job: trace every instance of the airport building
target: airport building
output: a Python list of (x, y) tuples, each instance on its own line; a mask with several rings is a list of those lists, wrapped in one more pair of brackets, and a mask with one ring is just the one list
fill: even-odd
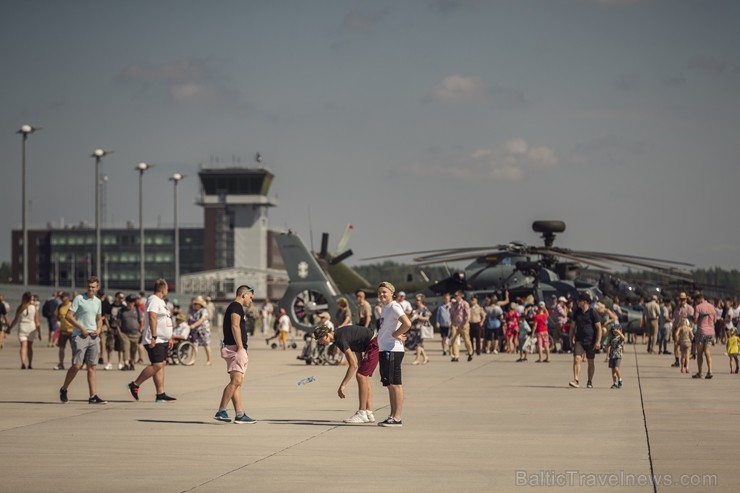
[[(254, 286), (256, 297), (279, 298), (287, 286), (288, 280), (279, 251), (273, 237), (276, 233), (269, 229), (267, 214), (268, 209), (277, 205), (268, 195), (274, 175), (265, 168), (232, 167), (228, 168), (202, 168), (199, 172), (201, 191), (198, 202), (204, 209), (204, 227), (179, 227), (179, 242), (180, 286), (175, 286), (175, 228), (144, 228), (144, 288), (149, 291), (155, 280), (163, 277), (171, 283), (171, 290), (179, 294), (212, 294), (218, 297), (230, 297), (239, 284)], [(101, 287), (107, 290), (139, 291), (140, 283), (141, 261), (139, 227), (129, 223), (126, 228), (101, 228), (101, 273), (95, 273), (96, 229), (85, 223), (71, 227), (28, 230), (28, 284), (83, 290), (90, 275), (97, 275), (101, 280)], [(12, 283), (22, 283), (23, 261), (22, 231), (12, 231), (11, 265)]]

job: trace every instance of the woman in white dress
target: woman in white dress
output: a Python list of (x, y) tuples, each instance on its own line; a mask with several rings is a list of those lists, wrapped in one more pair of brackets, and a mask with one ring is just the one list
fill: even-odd
[(21, 303), (16, 310), (15, 316), (8, 329), (8, 334), (18, 322), (18, 338), (21, 345), (20, 348), (21, 369), (32, 369), (33, 351), (33, 343), (35, 339), (42, 340), (39, 316), (37, 308), (33, 302), (32, 292), (28, 292), (23, 293)]

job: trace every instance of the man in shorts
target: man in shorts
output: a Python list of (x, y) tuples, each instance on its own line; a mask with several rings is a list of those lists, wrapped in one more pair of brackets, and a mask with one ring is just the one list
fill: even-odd
[(591, 300), (590, 296), (586, 293), (581, 293), (578, 298), (577, 307), (574, 311), (572, 317), (574, 322), (571, 326), (569, 334), (569, 340), (573, 348), (574, 359), (573, 362), (573, 371), (574, 379), (568, 384), (572, 387), (578, 388), (581, 364), (584, 354), (588, 363), (588, 375), (587, 388), (593, 388), (592, 382), (595, 369), (594, 359), (595, 357), (595, 350), (599, 349), (602, 335), (600, 319), (595, 310), (590, 306)]
[(66, 313), (66, 320), (74, 327), (72, 332), (71, 345), (73, 356), (72, 365), (66, 373), (64, 383), (59, 392), (61, 402), (68, 403), (68, 387), (76, 376), (83, 364), (87, 364), (87, 377), (89, 392), (88, 404), (107, 404), (107, 402), (99, 397), (96, 392), (96, 367), (100, 353), (100, 341), (99, 336), (102, 330), (102, 304), (96, 295), (99, 284), (97, 277), (93, 276), (87, 280), (87, 292), (83, 295), (77, 295)]
[(404, 354), (404, 343), (406, 339), (406, 332), (411, 328), (411, 323), (403, 308), (398, 302), (393, 300), (396, 288), (389, 282), (381, 282), (378, 286), (378, 299), (382, 306), (380, 318), (380, 328), (378, 335), (380, 373), (382, 385), (388, 388), (390, 404), (390, 413), (389, 417), (377, 424), (383, 427), (402, 427), (401, 417), (404, 397), (402, 382), (401, 366)]
[(165, 377), (165, 368), (168, 351), (174, 344), (173, 336), (173, 323), (171, 313), (164, 299), (168, 292), (168, 284), (165, 279), (161, 278), (155, 281), (153, 294), (147, 298), (144, 320), (145, 328), (141, 339), (150, 360), (150, 365), (144, 368), (136, 379), (128, 384), (129, 390), (133, 398), (139, 401), (139, 386), (150, 377), (154, 381), (156, 394), (155, 402), (160, 403), (172, 402), (177, 399), (168, 395), (164, 391)]
[(234, 420), (234, 424), (253, 424), (257, 422), (244, 412), (241, 399), (241, 389), (245, 373), (248, 366), (248, 335), (244, 308), (252, 307), (254, 292), (253, 288), (246, 285), (242, 285), (237, 288), (235, 298), (225, 311), (223, 321), (223, 337), (221, 352), (221, 356), (225, 360), (230, 377), (230, 381), (224, 389), (218, 410), (214, 417), (215, 421), (232, 422), (226, 410), (229, 402), (233, 403), (236, 416)]
[(372, 329), (357, 325), (348, 325), (334, 331), (324, 324), (314, 330), (313, 337), (319, 344), (327, 345), (333, 342), (338, 349), (344, 353), (348, 366), (344, 377), (337, 391), (338, 396), (342, 399), (346, 397), (345, 392), (346, 386), (352, 377), (355, 376), (358, 384), (359, 406), (354, 415), (343, 421), (347, 423), (373, 423), (375, 420), (372, 409), (372, 390), (370, 378), (378, 364), (379, 356), (378, 342)]

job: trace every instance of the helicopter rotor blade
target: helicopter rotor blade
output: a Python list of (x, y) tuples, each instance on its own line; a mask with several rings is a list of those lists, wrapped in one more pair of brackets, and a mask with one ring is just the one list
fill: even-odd
[(605, 257), (622, 258), (626, 260), (634, 260), (652, 262), (665, 264), (678, 265), (689, 267), (693, 267), (694, 265), (690, 263), (647, 257), (623, 254), (619, 254), (604, 252), (580, 251), (575, 252), (582, 255)]
[(392, 254), (388, 254), (363, 258), (358, 260), (373, 260), (386, 259), (394, 257), (419, 256), (418, 258), (434, 257), (467, 252), (482, 252), (501, 249), (502, 245), (493, 246), (474, 247), (458, 247), (437, 249), (403, 252)]

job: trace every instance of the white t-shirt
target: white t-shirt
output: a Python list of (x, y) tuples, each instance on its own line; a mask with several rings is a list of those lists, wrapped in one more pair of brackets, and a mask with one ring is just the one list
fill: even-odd
[(396, 301), (392, 301), (388, 304), (383, 306), (381, 310), (380, 323), (380, 328), (378, 334), (378, 343), (380, 351), (404, 352), (404, 347), (400, 340), (393, 337), (393, 333), (401, 326), (400, 317), (406, 314), (400, 304)]
[(400, 306), (401, 306), (404, 313), (408, 315), (409, 314), (413, 311), (413, 308), (411, 304), (408, 300), (405, 299), (400, 302)]
[(282, 315), (279, 319), (278, 325), (280, 333), (281, 332), (286, 332), (286, 333), (290, 332), (290, 326), (291, 328), (290, 319), (289, 317), (286, 313), (286, 315)]
[(145, 322), (145, 328), (142, 339), (142, 344), (146, 345), (150, 343), (152, 339), (151, 334), (151, 330), (149, 320), (149, 314), (153, 312), (157, 314), (157, 331), (156, 343), (167, 343), (172, 336), (173, 332), (172, 316), (164, 300), (153, 294), (147, 299), (146, 306), (146, 313), (144, 318)]

